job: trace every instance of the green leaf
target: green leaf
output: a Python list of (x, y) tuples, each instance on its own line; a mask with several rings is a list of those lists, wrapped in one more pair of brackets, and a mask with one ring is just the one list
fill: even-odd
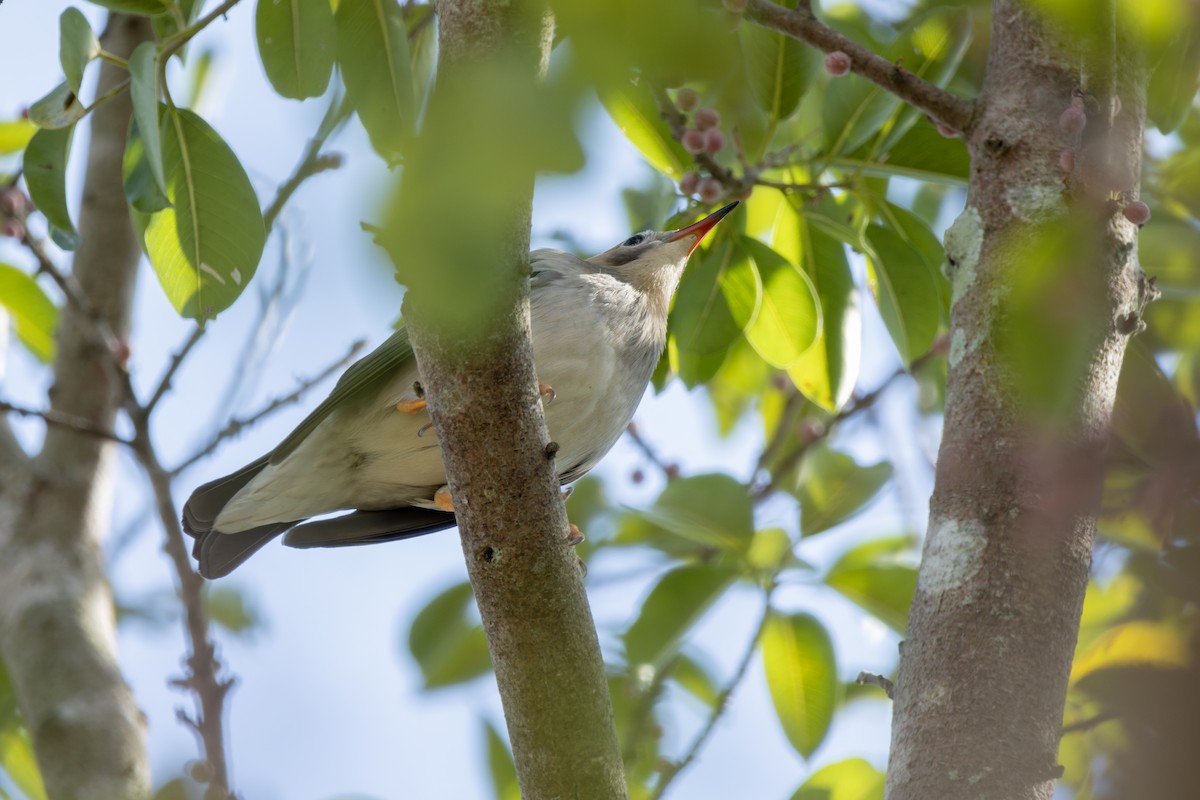
[(29, 120), (41, 129), (60, 129), (69, 127), (86, 113), (86, 109), (70, 86), (64, 81), (49, 93), (31, 105), (29, 109)]
[(801, 514), (801, 532), (803, 536), (810, 536), (832, 528), (861, 511), (889, 481), (893, 472), (891, 464), (885, 461), (866, 467), (861, 466), (851, 457), (822, 445), (811, 449), (805, 456), (795, 482), (793, 493), (799, 501)]
[(74, 127), (40, 130), (32, 137), (24, 152), (24, 176), (31, 199), (50, 224), (73, 237), (76, 233), (68, 208), (66, 193), (66, 168)]
[[(793, 113), (817, 70), (813, 51), (797, 39), (761, 26), (748, 24), (739, 26), (747, 78), (755, 101), (772, 121), (784, 120)], [(796, 8), (797, 0), (784, 0), (776, 4), (792, 9)]]
[(211, 620), (233, 634), (245, 634), (262, 625), (262, 618), (252, 604), (248, 603), (242, 590), (225, 586), (210, 588), (206, 595), (206, 607)]
[(395, 162), (403, 152), (415, 129), (415, 104), (406, 26), (401, 8), (396, 0), (340, 0), (335, 15), (337, 61), (340, 67), (348, 98), (367, 132), (374, 149), (389, 163)]
[[(154, 178), (141, 134), (140, 127), (136, 119), (131, 119), (123, 161), (123, 185), (127, 201), (133, 209), (143, 215), (150, 214), (171, 207), (164, 190), (160, 189)], [(138, 228), (144, 230), (146, 223), (145, 217), (139, 217)]]
[(875, 157), (872, 146), (865, 145), (851, 154), (832, 159), (831, 165), (849, 172), (880, 178), (903, 177), (923, 181), (958, 186), (966, 185), (970, 163), (965, 144), (961, 139), (947, 139), (939, 133), (934, 125), (922, 122), (914, 125), (884, 154)]
[(409, 631), (408, 648), (421, 670), (425, 689), (433, 689), (466, 682), (490, 671), (491, 664), (483, 629), (467, 615), (474, 605), (471, 585), (465, 582), (453, 585), (432, 599), (415, 617)]
[(632, 512), (667, 534), (672, 534), (708, 547), (716, 547), (734, 552), (746, 552), (754, 533), (752, 504), (746, 487), (725, 473), (712, 473), (677, 479), (669, 482), (652, 507)]
[(629, 665), (650, 664), (660, 668), (675, 654), (682, 638), (734, 581), (736, 573), (727, 568), (711, 564), (691, 564), (678, 567), (665, 574), (654, 587), (641, 605), (640, 614), (624, 635), (626, 655)]
[(55, 331), (58, 319), (58, 309), (42, 290), (34, 278), (14, 266), (0, 262), (0, 304), (11, 316), (17, 336), (36, 358), (45, 363), (52, 361), (55, 353)]
[(93, 3), (114, 11), (151, 16), (167, 12), (170, 8), (170, 2), (166, 0), (89, 0)]
[(886, 201), (877, 206), (880, 216), (886, 225), (920, 255), (938, 290), (939, 307), (948, 323), (949, 310), (952, 290), (941, 270), (945, 257), (944, 247), (927, 223), (911, 211)]
[(0, 730), (0, 767), (10, 780), (25, 796), (29, 800), (46, 800), (47, 796), (29, 737), (24, 728), (10, 727)]
[(716, 679), (708, 665), (704, 664), (685, 653), (681, 653), (676, 658), (671, 667), (671, 677), (677, 684), (694, 697), (709, 707), (714, 707), (720, 695), (720, 690)]
[(77, 8), (69, 7), (60, 15), (60, 60), (68, 85), (76, 95), (80, 92), (84, 68), (88, 63), (100, 54), (100, 44), (85, 16)]
[(152, 42), (144, 42), (135, 49), (129, 60), (129, 68), (131, 79), (131, 96), (134, 120), (138, 129), (146, 163), (160, 193), (165, 195), (166, 191), (161, 145), (157, 77), (157, 46)]
[(259, 55), (270, 83), (281, 96), (294, 99), (303, 99), (323, 95), (332, 73), (335, 45), (334, 15), (328, 0), (258, 0), (256, 11), (256, 36)]
[(921, 253), (893, 230), (877, 225), (870, 225), (865, 234), (868, 263), (868, 283), (884, 321), (904, 363), (910, 364), (929, 349), (937, 332), (940, 316), (940, 293), (934, 276)]
[(490, 721), (484, 721), (488, 767), (491, 775), (494, 797), (498, 800), (521, 800), (515, 767), (512, 755), (504, 739)]
[(1168, 134), (1176, 130), (1183, 122), (1192, 106), (1200, 84), (1200, 38), (1195, 30), (1188, 27), (1168, 45), (1150, 78), (1146, 100), (1146, 114), (1162, 134)]
[(897, 537), (871, 541), (851, 549), (837, 561), (826, 575), (825, 583), (899, 633), (903, 634), (917, 581), (917, 569), (906, 561), (911, 555), (913, 543), (909, 537)]
[(210, 319), (233, 303), (253, 277), (264, 247), (266, 233), (255, 193), (244, 170), (234, 153), (213, 129), (195, 113), (185, 109), (163, 109), (161, 131), (167, 196), (173, 206), (151, 215), (144, 231), (146, 251), (169, 301), (182, 316), (194, 319)]
[(851, 758), (826, 766), (810, 776), (791, 798), (791, 800), (884, 800), (885, 774), (878, 770), (865, 760), (860, 758)]
[(672, 335), (674, 368), (686, 385), (690, 387), (710, 378), (723, 361), (729, 345), (753, 322), (761, 301), (761, 280), (748, 252), (738, 240), (727, 237), (706, 250), (683, 275), (669, 318), (669, 327)]
[(1200, 251), (1200, 232), (1189, 221), (1170, 214), (1155, 215), (1154, 225), (1147, 225), (1138, 233), (1138, 255), (1140, 264), (1147, 274), (1155, 277), (1159, 289), (1169, 297), (1200, 297), (1200, 272), (1196, 267), (1197, 255)]
[(773, 366), (784, 369), (799, 360), (815, 341), (820, 329), (820, 313), (815, 290), (807, 276), (780, 254), (751, 237), (743, 237), (741, 243), (753, 260), (762, 283), (762, 301), (755, 319), (745, 330), (747, 339), (763, 359)]
[(598, 88), (599, 98), (615, 124), (641, 153), (650, 165), (660, 172), (677, 181), (692, 162), (691, 156), (673, 136), (664, 120), (647, 83), (643, 81), (637, 84), (624, 84), (618, 87), (602, 86)]
[(839, 698), (840, 687), (832, 642), (824, 626), (815, 618), (807, 614), (783, 615), (772, 611), (762, 637), (763, 660), (767, 683), (778, 718), (790, 743), (804, 758), (809, 758), (827, 736)]
[(39, 128), (26, 118), (16, 120), (0, 122), (0, 155), (6, 155), (19, 152), (25, 148), (29, 141)]

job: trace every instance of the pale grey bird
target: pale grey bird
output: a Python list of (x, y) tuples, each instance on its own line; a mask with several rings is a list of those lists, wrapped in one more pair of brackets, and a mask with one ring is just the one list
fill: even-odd
[[(362, 544), (406, 538), (452, 527), (455, 522), (439, 446), (431, 429), (407, 332), (402, 327), (378, 348), (348, 368), (331, 393), (277, 448), (240, 470), (196, 489), (183, 508), (184, 529), (196, 539), (193, 550), (201, 574), (210, 579), (226, 575), (272, 538), (291, 528), (284, 544), (304, 548)], [(531, 334), (534, 359), (551, 439), (559, 444), (556, 459), (564, 485), (584, 475), (608, 452), (631, 420), (665, 346), (669, 305), (689, 256), (706, 234), (736, 206), (736, 201), (696, 223), (675, 231), (637, 233), (605, 252), (586, 260), (552, 249), (531, 252)], [(300, 525), (311, 517), (351, 509), (353, 513)]]

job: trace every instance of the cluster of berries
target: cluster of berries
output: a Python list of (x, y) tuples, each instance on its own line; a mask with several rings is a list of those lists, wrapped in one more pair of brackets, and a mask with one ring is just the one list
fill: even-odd
[(18, 240), (24, 238), (26, 230), (24, 223), (24, 219), (29, 209), (29, 202), (23, 192), (15, 186), (2, 186), (0, 190), (0, 236), (10, 237)]
[[(1064, 149), (1060, 154), (1059, 165), (1064, 174), (1072, 177), (1078, 168), (1082, 168), (1083, 178), (1089, 183), (1101, 183), (1107, 189), (1123, 195), (1132, 190), (1133, 176), (1107, 163), (1102, 151), (1104, 143), (1094, 143), (1085, 150), (1075, 146)], [(1084, 97), (1077, 93), (1072, 96), (1070, 105), (1061, 113), (1058, 121), (1060, 130), (1074, 139), (1078, 146), (1088, 121)], [(1121, 205), (1121, 213), (1129, 222), (1141, 228), (1152, 217), (1149, 207), (1142, 201), (1131, 201)]]
[[(701, 99), (699, 93), (689, 88), (683, 88), (676, 93), (676, 106), (686, 114), (691, 114), (693, 127), (685, 128), (680, 139), (684, 147), (692, 155), (706, 154), (714, 155), (724, 149), (727, 143), (726, 137), (719, 128), (721, 117), (715, 109), (700, 106)], [(724, 195), (725, 189), (720, 181), (712, 177), (702, 178), (697, 172), (686, 172), (679, 181), (682, 194), (690, 196), (697, 193), (705, 203), (714, 203)]]

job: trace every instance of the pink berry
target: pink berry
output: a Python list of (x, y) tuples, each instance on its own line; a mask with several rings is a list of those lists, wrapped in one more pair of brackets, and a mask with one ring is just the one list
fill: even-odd
[(681, 177), (680, 184), (680, 190), (683, 195), (688, 196), (695, 194), (700, 182), (700, 176), (694, 172), (687, 172)]
[(1081, 106), (1072, 105), (1072, 106), (1063, 111), (1059, 119), (1059, 127), (1065, 132), (1072, 135), (1080, 133), (1086, 125), (1087, 119), (1086, 114)]
[(1071, 101), (1071, 107), (1075, 108), (1084, 109), (1084, 100), (1082, 94), (1073, 94)]
[(698, 107), (701, 99), (698, 92), (689, 88), (683, 88), (678, 91), (676, 95), (676, 105), (683, 112), (690, 113)]
[(1151, 216), (1151, 212), (1148, 206), (1140, 200), (1126, 204), (1122, 211), (1123, 215), (1132, 223), (1140, 227), (1147, 223)]
[(714, 203), (724, 195), (724, 188), (720, 181), (713, 178), (705, 178), (699, 185), (698, 190), (701, 200), (707, 203)]
[(709, 108), (701, 108), (695, 112), (694, 121), (697, 127), (702, 131), (719, 126), (720, 122), (720, 115), (716, 110)]
[(958, 132), (954, 129), (942, 123), (937, 123), (936, 128), (938, 132), (942, 137), (950, 139), (958, 137)]
[(723, 7), (727, 10), (734, 13), (743, 13), (749, 0), (723, 0)]
[(131, 348), (127, 340), (121, 338), (113, 345), (113, 357), (117, 364), (123, 368), (127, 367), (131, 354)]
[(705, 151), (711, 154), (715, 154), (725, 147), (726, 141), (724, 134), (717, 128), (710, 128), (704, 132), (704, 137)]
[(673, 463), (668, 465), (663, 469), (668, 479), (673, 479), (678, 478), (681, 473), (681, 470), (678, 464)]
[(1076, 164), (1076, 153), (1074, 149), (1069, 148), (1064, 150), (1060, 153), (1059, 162), (1061, 170), (1068, 175), (1074, 173)]
[(705, 151), (705, 142), (706, 138), (703, 131), (695, 129), (688, 129), (683, 132), (682, 142), (685, 149), (692, 154), (698, 154)]
[(24, 217), (28, 208), (28, 204), (24, 194), (19, 188), (9, 186), (9, 187), (0, 188), (0, 215), (15, 217)]
[(0, 236), (10, 237), (16, 239), (23, 239), (26, 231), (24, 224), (20, 219), (10, 218), (4, 220), (0, 227)]
[(640, 469), (635, 469), (631, 475), (631, 481), (635, 484), (640, 484), (644, 481), (645, 477), (644, 472)]
[(846, 75), (850, 70), (852, 63), (851, 58), (844, 52), (838, 50), (828, 53), (824, 61), (824, 67), (829, 74), (834, 77), (840, 77)]

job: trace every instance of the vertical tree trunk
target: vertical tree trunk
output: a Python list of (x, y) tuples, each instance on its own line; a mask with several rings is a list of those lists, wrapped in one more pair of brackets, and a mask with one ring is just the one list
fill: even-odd
[[(50, 427), (41, 452), (19, 471), (7, 469), (0, 497), (0, 647), (33, 742), (49, 796), (61, 800), (136, 800), (150, 795), (150, 777), (145, 748), (145, 721), (122, 677), (116, 659), (113, 602), (103, 570), (100, 542), (109, 524), (114, 444), (83, 433)], [(81, 244), (74, 261), (73, 275), (94, 310), (120, 338), (127, 336), (140, 251), (131, 227), (122, 186), (121, 165), (131, 108), (127, 92), (93, 111), (83, 203), (79, 220)], [(68, 305), (62, 313), (50, 400), (53, 409), (109, 430), (123, 396), (112, 356), (89, 315)], [(113, 14), (102, 39), (105, 49), (125, 58), (152, 34), (148, 18)], [(98, 95), (114, 87), (126, 73), (103, 63)]]
[(947, 234), (946, 250), (954, 287), (945, 424), (919, 581), (901, 654), (887, 786), (888, 800), (943, 798), (1050, 798), (1059, 770), (1056, 758), (1069, 673), (1090, 564), (1109, 422), (1124, 351), (1147, 293), (1136, 257), (1136, 230), (1107, 199), (1063, 172), (1059, 155), (1080, 145), (1058, 122), (1080, 88), (1089, 93), (1084, 147), (1110, 137), (1117, 167), (1137, 175), (1144, 113), (1144, 74), (1114, 35), (1112, 3), (1096, 5), (1100, 24), (1086, 36), (1057, 30), (1023, 1), (996, 0), (985, 90), (968, 144), (972, 165), (967, 209)]

